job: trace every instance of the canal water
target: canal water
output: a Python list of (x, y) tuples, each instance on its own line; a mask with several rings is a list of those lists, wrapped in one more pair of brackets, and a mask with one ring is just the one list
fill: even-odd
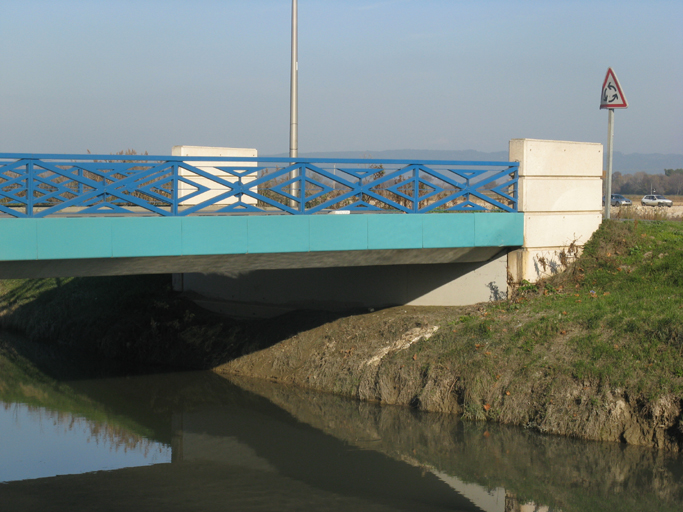
[(420, 413), (406, 408), (379, 406), (259, 381), (231, 381), (210, 372), (62, 380), (0, 360), (0, 511), (40, 511), (420, 511), (525, 512), (540, 511), (683, 511), (683, 459), (675, 454), (610, 443), (581, 442), (492, 424), (463, 422), (452, 416)]

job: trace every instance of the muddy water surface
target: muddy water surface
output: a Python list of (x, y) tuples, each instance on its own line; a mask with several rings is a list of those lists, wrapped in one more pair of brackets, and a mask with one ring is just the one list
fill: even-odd
[(581, 442), (487, 424), (461, 422), (451, 416), (420, 413), (404, 408), (378, 406), (257, 381), (230, 381), (212, 373), (190, 373), (73, 380), (55, 379), (1, 359), (0, 390), (0, 511), (144, 510), (257, 511), (297, 510), (410, 511), (548, 511), (683, 510), (683, 459), (678, 455), (618, 444)]

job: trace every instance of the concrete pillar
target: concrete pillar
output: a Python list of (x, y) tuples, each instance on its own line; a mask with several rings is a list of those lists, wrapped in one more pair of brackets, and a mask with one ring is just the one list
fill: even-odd
[(574, 247), (579, 251), (602, 222), (602, 176), (603, 144), (527, 139), (512, 139), (509, 146), (509, 160), (519, 162), (519, 211), (524, 213), (524, 247), (508, 254), (508, 268), (513, 281), (518, 283), (524, 280), (533, 282), (563, 270), (565, 258)]

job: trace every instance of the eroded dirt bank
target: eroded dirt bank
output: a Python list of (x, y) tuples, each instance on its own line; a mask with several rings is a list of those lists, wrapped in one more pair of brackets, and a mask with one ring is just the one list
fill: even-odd
[[(454, 310), (447, 308), (398, 307), (339, 319), (293, 336), (272, 347), (243, 356), (215, 369), (219, 373), (254, 377), (365, 400), (409, 406), (428, 411), (458, 414), (467, 419), (495, 421), (528, 427), (543, 432), (587, 439), (621, 442), (679, 451), (683, 437), (681, 397), (663, 395), (650, 402), (624, 389), (607, 387), (589, 379), (580, 380), (572, 376), (568, 364), (571, 354), (558, 339), (533, 357), (500, 353), (472, 343), (459, 344), (452, 321)], [(473, 317), (492, 314), (482, 307), (458, 310), (459, 314)]]

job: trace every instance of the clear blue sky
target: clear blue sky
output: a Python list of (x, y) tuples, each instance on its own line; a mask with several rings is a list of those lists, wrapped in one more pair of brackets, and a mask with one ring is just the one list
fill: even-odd
[[(679, 0), (593, 0), (589, 1), (471, 0), (299, 0), (300, 152), (318, 151), (410, 149), (470, 149), (494, 151), (506, 150), (509, 139), (522, 137), (606, 143), (607, 112), (599, 110), (600, 89), (608, 66), (616, 71), (631, 107), (616, 113), (615, 150), (627, 153), (683, 153), (683, 3)], [(3, 0), (0, 22), (0, 152), (81, 152), (108, 153), (128, 148), (168, 155), (173, 145), (183, 144), (258, 148), (260, 154), (287, 153), (289, 133), (290, 0)]]

